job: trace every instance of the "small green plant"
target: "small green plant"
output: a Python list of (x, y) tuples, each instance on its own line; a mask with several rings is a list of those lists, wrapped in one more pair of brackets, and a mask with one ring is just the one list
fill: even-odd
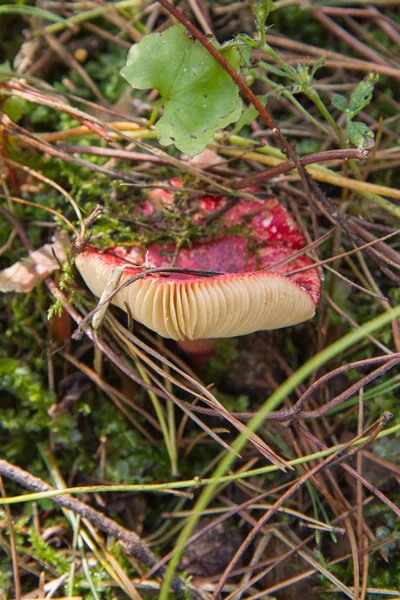
[(348, 102), (342, 94), (334, 94), (332, 101), (333, 106), (345, 114), (346, 118), (346, 135), (349, 142), (360, 148), (370, 148), (374, 135), (366, 123), (353, 121), (354, 117), (370, 103), (375, 85), (379, 78), (376, 74), (369, 74), (363, 81), (359, 83), (352, 93)]
[[(194, 41), (186, 35), (185, 27), (181, 24), (171, 27), (161, 34), (146, 35), (142, 41), (131, 48), (126, 65), (120, 72), (134, 89), (157, 89), (162, 97), (154, 108), (150, 123), (156, 118), (159, 107), (163, 105), (163, 113), (155, 125), (159, 142), (164, 145), (174, 144), (178, 149), (191, 156), (198, 154), (213, 141), (215, 132), (233, 123), (237, 123), (234, 132), (238, 131), (257, 117), (257, 112), (252, 105), (244, 114), (237, 86), (228, 74), (199, 41)], [(353, 121), (354, 117), (369, 104), (377, 77), (371, 73), (354, 90), (348, 103), (343, 96), (336, 94), (333, 99), (333, 106), (346, 113), (346, 130), (342, 131), (313, 84), (315, 74), (325, 63), (324, 55), (311, 66), (299, 63), (295, 66), (289, 65), (267, 42), (267, 18), (276, 8), (272, 0), (258, 0), (252, 6), (257, 32), (253, 38), (246, 34), (239, 34), (236, 39), (221, 46), (213, 39), (213, 45), (227, 61), (250, 85), (258, 79), (266, 83), (277, 96), (285, 95), (320, 131), (329, 132), (294, 96), (301, 93), (308, 97), (343, 144), (350, 143), (360, 148), (372, 149), (374, 134), (365, 123)], [(275, 64), (259, 62), (256, 69), (251, 65), (251, 51), (256, 47), (271, 57)], [(269, 94), (259, 98), (264, 104)], [(284, 83), (277, 82), (275, 78), (284, 79)]]

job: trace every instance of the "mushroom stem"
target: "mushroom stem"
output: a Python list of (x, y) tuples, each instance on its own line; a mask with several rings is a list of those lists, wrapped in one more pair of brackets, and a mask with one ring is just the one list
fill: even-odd
[(178, 346), (183, 350), (190, 360), (191, 362), (197, 369), (202, 370), (205, 365), (214, 355), (216, 350), (217, 340), (215, 339), (204, 339), (190, 340), (186, 337), (185, 339), (177, 341)]

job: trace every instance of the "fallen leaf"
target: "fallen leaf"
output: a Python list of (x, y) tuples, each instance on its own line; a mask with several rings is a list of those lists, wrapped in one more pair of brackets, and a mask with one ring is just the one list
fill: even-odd
[(26, 293), (31, 291), (35, 286), (39, 282), (48, 276), (51, 272), (60, 268), (59, 260), (61, 262), (66, 259), (65, 248), (66, 248), (65, 241), (60, 239), (50, 244), (46, 244), (37, 250), (31, 253), (29, 257), (25, 258), (0, 272), (0, 292), (11, 292)]

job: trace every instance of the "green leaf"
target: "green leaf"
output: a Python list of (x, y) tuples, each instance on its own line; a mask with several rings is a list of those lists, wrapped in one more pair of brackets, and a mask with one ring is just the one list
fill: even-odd
[(15, 96), (10, 96), (3, 102), (2, 106), (2, 110), (13, 122), (17, 123), (26, 112), (29, 109), (25, 100), (19, 97)]
[(336, 108), (342, 112), (344, 112), (347, 108), (347, 100), (343, 95), (339, 94), (334, 94), (333, 98), (332, 99), (332, 105)]
[(276, 10), (276, 6), (272, 0), (258, 0), (252, 4), (252, 11), (255, 17), (257, 30), (261, 40), (265, 42), (265, 34), (266, 30), (265, 26), (265, 22), (270, 14), (272, 12)]
[(276, 67), (267, 63), (260, 61), (257, 66), (263, 68), (266, 72), (275, 74), (276, 75), (280, 77), (286, 77), (287, 75), (283, 70), (279, 69)]
[[(258, 116), (258, 112), (256, 108), (252, 105), (250, 105), (247, 110), (242, 112), (242, 114), (236, 123), (232, 131), (233, 135), (237, 134), (244, 127), (250, 125)], [(268, 94), (261, 96), (256, 96), (262, 104), (266, 104)]]
[[(142, 41), (132, 47), (128, 56), (127, 64), (120, 72), (133, 88), (142, 89), (155, 88), (160, 92), (164, 106), (164, 113), (155, 126), (160, 143), (164, 145), (174, 144), (177, 148), (191, 157), (199, 153), (213, 140), (216, 130), (236, 121), (242, 112), (242, 105), (237, 87), (230, 77), (200, 43), (186, 36), (185, 29), (182, 25), (176, 25), (159, 34), (152, 34), (144, 37)], [(239, 68), (239, 53), (236, 47), (221, 49), (221, 54), (235, 69)]]
[(259, 47), (259, 43), (247, 34), (243, 33), (239, 33), (239, 34), (235, 36), (235, 38), (234, 42), (239, 46), (241, 45), (246, 47), (250, 49), (257, 48)]
[(0, 374), (2, 378), (6, 375), (14, 373), (18, 365), (17, 361), (13, 359), (7, 358), (0, 358)]
[(6, 5), (0, 6), (0, 14), (19, 14), (23, 16), (31, 17), (35, 17), (51, 21), (60, 23), (67, 24), (66, 20), (59, 16), (49, 11), (31, 6), (25, 5), (20, 5), (16, 4), (14, 5)]
[(239, 53), (239, 63), (242, 68), (246, 66), (250, 68), (252, 65), (252, 48), (258, 48), (258, 44), (251, 37), (246, 34), (239, 34), (233, 39), (223, 43), (223, 48), (222, 53), (225, 53), (226, 49), (231, 48), (235, 48)]
[(369, 104), (372, 98), (373, 92), (375, 85), (379, 78), (377, 75), (371, 73), (361, 82), (357, 86), (352, 93), (350, 97), (349, 104), (349, 112), (352, 119), (355, 116)]
[(268, 17), (270, 13), (275, 11), (277, 8), (272, 0), (258, 0), (252, 4), (252, 12), (256, 15), (257, 19), (261, 20), (264, 22)]
[(354, 145), (359, 148), (363, 148), (370, 149), (373, 145), (374, 134), (365, 123), (361, 122), (354, 122), (349, 120), (347, 124), (346, 131), (347, 136), (350, 142)]
[(312, 80), (315, 75), (316, 71), (321, 68), (325, 64), (326, 60), (326, 57), (327, 56), (323, 55), (315, 62), (311, 69), (310, 77), (310, 81)]
[(12, 70), (8, 61), (7, 61), (0, 64), (0, 79), (6, 79), (10, 77), (15, 74)]

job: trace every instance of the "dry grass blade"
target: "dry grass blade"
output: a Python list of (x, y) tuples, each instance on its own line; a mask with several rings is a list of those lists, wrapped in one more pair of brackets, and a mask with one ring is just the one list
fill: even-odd
[(67, 353), (62, 353), (62, 356), (88, 377), (114, 401), (118, 407), (130, 421), (149, 441), (154, 443), (155, 439), (138, 420), (133, 418), (129, 413), (123, 411), (121, 404), (122, 402), (127, 406), (143, 416), (149, 424), (151, 424), (155, 429), (159, 429), (159, 424), (150, 413), (134, 402), (132, 399), (128, 398), (118, 390), (108, 384), (91, 369), (86, 365)]
[[(210, 391), (178, 367), (154, 350), (141, 341), (127, 330), (117, 321), (113, 319), (113, 324), (115, 328), (124, 333), (125, 337), (147, 353), (152, 355), (177, 373), (187, 381), (191, 386), (190, 388), (184, 385), (155, 365), (155, 363), (151, 364), (152, 368), (160, 374), (170, 380), (173, 384), (177, 385), (186, 391), (193, 394), (194, 387), (196, 397), (203, 401), (216, 411), (216, 413), (223, 417), (239, 431), (246, 432), (248, 427), (232, 416), (230, 412), (212, 395)], [(249, 440), (259, 451), (259, 452), (282, 470), (291, 469), (288, 464), (271, 450), (265, 442), (255, 434), (249, 435)], [(148, 359), (142, 354), (142, 358), (148, 362)]]
[[(80, 234), (82, 238), (84, 236), (85, 228), (83, 221), (82, 215), (79, 207), (75, 201), (69, 193), (61, 186), (51, 179), (46, 177), (41, 173), (37, 171), (10, 159), (7, 159), (7, 163), (13, 166), (13, 167), (21, 169), (54, 188), (64, 196), (73, 207), (79, 222), (80, 226)], [(63, 215), (59, 215), (60, 218), (63, 218)]]
[[(309, 480), (323, 470), (339, 462), (342, 462), (347, 459), (346, 453), (346, 449), (349, 450), (352, 443), (361, 436), (357, 436), (352, 442), (346, 444), (344, 448), (313, 467), (285, 492), (257, 523), (257, 524), (247, 536), (225, 570), (214, 592), (213, 598), (217, 599), (221, 592), (227, 577), (239, 558), (247, 548), (265, 524), (285, 502), (289, 498)], [(384, 421), (380, 420), (372, 425), (367, 431), (372, 430), (371, 440), (375, 438), (384, 425)], [(341, 585), (340, 589), (346, 594), (346, 586)], [(395, 512), (400, 514), (396, 508)], [(347, 593), (348, 597), (352, 597)]]
[(176, 395), (171, 393), (161, 381), (154, 376), (153, 371), (157, 373), (182, 389), (193, 394), (193, 390), (183, 385), (178, 381), (158, 366), (149, 358), (148, 353), (141, 352), (138, 347), (131, 342), (117, 321), (109, 317), (106, 318), (115, 332), (120, 342), (121, 348), (126, 348), (128, 345), (135, 355), (136, 355), (146, 364), (151, 368), (149, 369), (143, 368), (153, 382), (163, 393), (167, 399), (175, 404), (220, 445), (230, 452), (230, 446), (204, 423), (182, 402), (178, 399)]
[[(357, 480), (361, 481), (364, 486), (373, 494), (378, 498), (396, 514), (399, 519), (400, 517), (400, 509), (375, 486), (369, 482), (354, 469), (348, 464), (342, 464), (343, 468), (353, 476)], [(317, 447), (321, 449), (325, 448), (324, 444), (323, 444), (313, 436), (305, 428), (301, 428), (302, 432), (315, 443)], [(377, 435), (377, 429), (373, 435), (371, 435), (371, 439)], [(380, 427), (384, 426), (381, 420)], [(366, 444), (371, 443), (367, 439)], [(384, 414), (383, 419), (387, 418)], [(358, 450), (362, 450), (362, 448), (358, 448)], [(390, 419), (392, 416), (390, 414)]]
[(90, 169), (90, 170), (110, 176), (113, 179), (119, 179), (131, 183), (136, 183), (135, 179), (121, 172), (114, 171), (88, 161), (71, 156), (68, 154), (59, 150), (55, 147), (48, 143), (27, 132), (20, 127), (11, 122), (5, 115), (3, 118), (4, 132), (9, 135), (17, 137), (22, 143), (28, 147), (32, 147), (39, 151), (73, 164)]
[[(10, 541), (10, 547), (13, 571), (15, 594), (16, 600), (21, 600), (22, 596), (22, 590), (21, 585), (17, 551), (16, 542), (15, 532), (11, 510), (9, 506), (6, 506), (5, 511), (8, 524), (9, 535)], [(6, 499), (6, 493), (3, 482), (2, 476), (0, 474), (0, 492), (2, 497)]]

